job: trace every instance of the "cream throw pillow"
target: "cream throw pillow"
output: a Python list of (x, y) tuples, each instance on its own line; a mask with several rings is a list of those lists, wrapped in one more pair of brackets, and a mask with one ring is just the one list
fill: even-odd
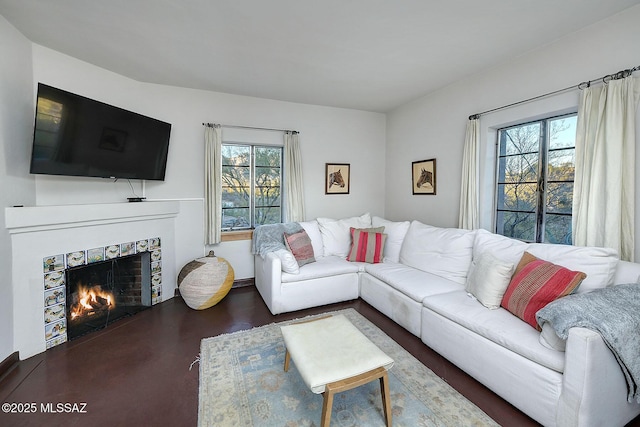
[(299, 267), (298, 263), (293, 254), (289, 251), (285, 249), (279, 249), (273, 253), (280, 259), (281, 263), (281, 267), (282, 271), (287, 273), (294, 274), (299, 274)]
[(476, 299), (486, 307), (490, 309), (496, 309), (500, 307), (503, 296), (509, 284), (515, 268), (515, 264), (501, 261), (488, 252), (483, 252), (478, 258), (473, 260), (468, 274), (465, 286), (466, 291), (473, 295)]

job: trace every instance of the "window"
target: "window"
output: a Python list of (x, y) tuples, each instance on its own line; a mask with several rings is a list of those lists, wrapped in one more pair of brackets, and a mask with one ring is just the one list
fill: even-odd
[(282, 200), (281, 193), (282, 171), (282, 147), (224, 143), (222, 147), (222, 231), (252, 229), (259, 225), (282, 222)]
[(571, 244), (571, 221), (573, 188), (575, 165), (575, 139), (577, 115), (571, 114), (522, 124), (498, 130), (498, 139), (496, 233), (530, 242), (540, 242), (566, 244)]

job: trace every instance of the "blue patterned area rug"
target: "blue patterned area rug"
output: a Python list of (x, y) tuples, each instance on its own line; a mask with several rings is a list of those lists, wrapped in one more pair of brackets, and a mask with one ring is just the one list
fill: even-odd
[[(322, 395), (314, 394), (307, 388), (296, 369), (294, 360), (288, 372), (283, 371), (285, 348), (279, 326), (295, 321), (288, 321), (225, 335), (203, 339), (201, 343), (198, 423), (200, 427), (236, 426), (241, 427), (286, 427), (319, 426), (323, 401)], [(395, 363), (389, 374), (393, 420), (393, 426), (498, 426), (492, 419), (451, 387), (355, 310), (349, 309), (335, 312), (343, 314), (384, 352), (394, 359)], [(338, 394), (334, 399), (331, 426), (385, 426), (378, 380)]]

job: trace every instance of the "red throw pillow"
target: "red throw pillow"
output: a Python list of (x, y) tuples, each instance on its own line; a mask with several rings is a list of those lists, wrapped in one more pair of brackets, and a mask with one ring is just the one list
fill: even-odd
[(586, 277), (586, 273), (569, 270), (561, 266), (537, 258), (525, 251), (519, 263), (501, 302), (501, 306), (526, 322), (536, 329), (540, 330), (536, 320), (535, 313), (551, 302), (573, 292)]
[(316, 261), (315, 258), (312, 244), (310, 238), (304, 229), (302, 231), (290, 234), (284, 233), (285, 244), (290, 252), (292, 253), (300, 267), (306, 264), (311, 263)]
[[(350, 231), (352, 239), (352, 243), (351, 248), (347, 257), (348, 261), (364, 262), (371, 263), (382, 263), (384, 246), (387, 236), (387, 235), (380, 232), (372, 231), (369, 229), (356, 229), (351, 226)], [(382, 227), (380, 231), (384, 230)]]

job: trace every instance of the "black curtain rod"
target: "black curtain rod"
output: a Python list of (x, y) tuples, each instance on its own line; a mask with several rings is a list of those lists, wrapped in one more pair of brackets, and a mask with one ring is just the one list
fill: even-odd
[(625, 78), (629, 76), (634, 72), (640, 70), (640, 66), (636, 66), (636, 67), (618, 72), (618, 73), (608, 75), (592, 80), (558, 90), (534, 97), (520, 101), (500, 107), (499, 107), (469, 116), (469, 120), (479, 119), (481, 115), (486, 114), (504, 109), (536, 100), (567, 91), (575, 89), (579, 89), (581, 90), (589, 87), (594, 83), (607, 83), (610, 81)]
[[(220, 127), (231, 128), (242, 129), (259, 130), (274, 131), (281, 132), (285, 132), (298, 133), (300, 132), (294, 130), (280, 129), (272, 128), (256, 127), (236, 125), (227, 125), (221, 124)], [(211, 123), (202, 123), (203, 126), (210, 127), (214, 127), (215, 124)]]

